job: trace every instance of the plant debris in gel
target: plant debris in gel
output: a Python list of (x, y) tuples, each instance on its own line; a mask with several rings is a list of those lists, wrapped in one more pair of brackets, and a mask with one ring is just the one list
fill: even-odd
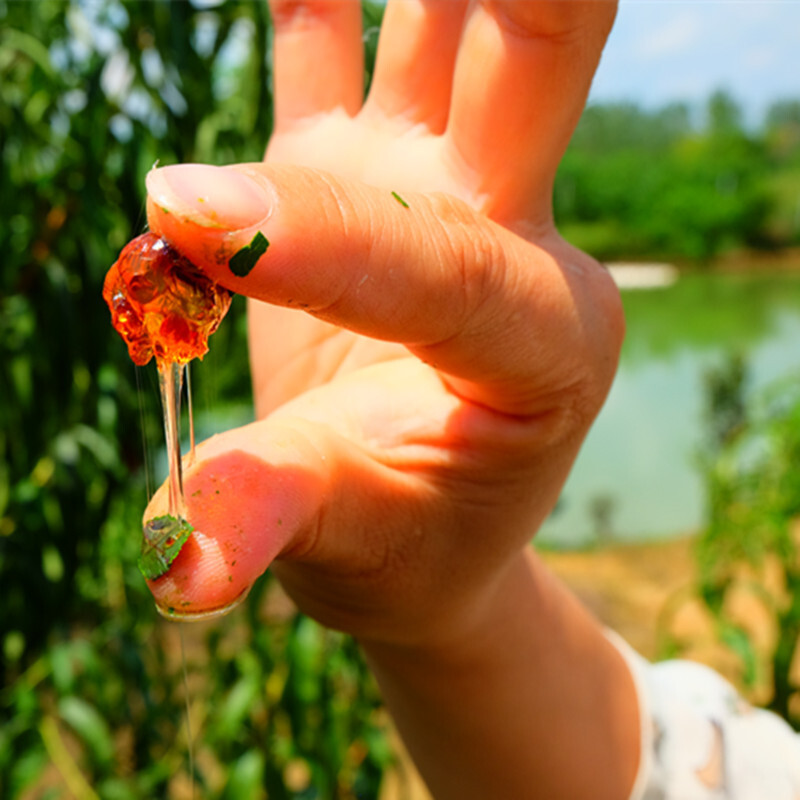
[(166, 573), (193, 531), (193, 527), (186, 521), (170, 515), (163, 515), (148, 521), (144, 529), (144, 539), (138, 562), (139, 569), (145, 578), (149, 580), (154, 580)]

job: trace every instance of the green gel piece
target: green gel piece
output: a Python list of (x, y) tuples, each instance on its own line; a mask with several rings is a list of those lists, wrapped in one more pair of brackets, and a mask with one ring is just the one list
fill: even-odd
[(397, 192), (393, 191), (391, 193), (394, 198), (405, 208), (409, 208), (408, 204)]
[(144, 539), (138, 562), (139, 569), (145, 578), (149, 580), (155, 580), (167, 572), (193, 531), (193, 527), (186, 521), (170, 515), (162, 515), (147, 522), (144, 528)]
[(249, 245), (244, 246), (229, 259), (229, 267), (232, 273), (239, 277), (246, 277), (269, 246), (269, 242), (263, 234), (259, 231), (255, 235)]

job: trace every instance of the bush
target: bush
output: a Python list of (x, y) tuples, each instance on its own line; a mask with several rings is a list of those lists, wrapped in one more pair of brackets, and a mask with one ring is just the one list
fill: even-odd
[[(589, 107), (584, 114), (558, 172), (554, 194), (556, 218), (570, 241), (601, 258), (651, 257), (706, 261), (729, 250), (789, 244), (794, 233), (785, 222), (794, 212), (797, 197), (779, 195), (774, 179), (784, 168), (768, 157), (770, 133), (754, 135), (741, 128), (737, 106), (725, 93), (716, 93), (709, 101), (709, 120), (701, 129), (691, 126), (688, 108), (676, 104), (650, 113), (628, 104)], [(782, 229), (774, 220), (784, 220)]]
[[(740, 358), (733, 358), (728, 364), (708, 375), (708, 442), (701, 460), (706, 482), (708, 520), (697, 541), (698, 584), (695, 592), (713, 625), (717, 642), (736, 662), (736, 678), (762, 702), (800, 730), (800, 389), (795, 375), (754, 398), (746, 396), (746, 370)], [(671, 637), (666, 642), (669, 654), (680, 654), (690, 643)]]
[[(0, 182), (2, 269), (0, 273), (0, 587), (0, 796), (15, 799), (35, 785), (38, 795), (89, 798), (221, 797), (322, 798), (375, 797), (389, 758), (375, 689), (352, 642), (287, 613), (270, 618), (270, 578), (261, 580), (244, 608), (224, 624), (187, 629), (188, 689), (184, 684), (176, 626), (159, 620), (135, 564), (140, 542), (141, 516), (153, 474), (154, 450), (163, 441), (153, 372), (133, 368), (100, 296), (103, 277), (123, 245), (144, 228), (144, 175), (156, 162), (260, 160), (271, 125), (266, 3), (237, 0), (212, 9), (187, 3), (41, 2), (0, 4)], [(218, 411), (250, 403), (242, 303), (236, 302), (195, 381), (195, 399)], [(190, 794), (184, 710), (187, 696), (194, 730), (193, 754), (198, 793)], [(379, 22), (379, 13), (367, 8), (370, 24)]]

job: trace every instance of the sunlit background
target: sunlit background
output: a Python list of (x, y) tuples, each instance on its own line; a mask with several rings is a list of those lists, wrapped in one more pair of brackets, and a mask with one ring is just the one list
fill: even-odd
[[(189, 2), (94, 0), (0, 1), (0, 496), (0, 798), (318, 800), (425, 798), (397, 744), (355, 643), (296, 615), (269, 575), (257, 583), (246, 605), (222, 622), (185, 627), (186, 674), (177, 625), (159, 619), (136, 566), (141, 510), (163, 470), (161, 422), (154, 371), (133, 367), (100, 299), (103, 276), (123, 245), (144, 229), (144, 177), (155, 161), (224, 163), (260, 159), (271, 123), (268, 13), (261, 1)], [(619, 631), (650, 658), (682, 654), (720, 668), (752, 701), (767, 705), (800, 728), (800, 68), (800, 2), (660, 2), (623, 2), (585, 114), (562, 164), (554, 196), (562, 234), (609, 265), (622, 287), (629, 328), (618, 379), (555, 510), (538, 539), (545, 558), (604, 622)], [(201, 437), (251, 417), (243, 307), (239, 297), (194, 378), (195, 409)], [(383, 4), (364, 8), (368, 70), (372, 65)]]
[(622, 0), (615, 25), (594, 84), (592, 98), (599, 102), (631, 100), (652, 108), (676, 101), (687, 102), (699, 111), (712, 92), (721, 89), (729, 91), (741, 105), (747, 125), (759, 125), (769, 107), (775, 100), (798, 97), (798, 49), (800, 45), (800, 2), (786, 0)]
[[(733, 353), (747, 358), (748, 390), (763, 386), (800, 365), (800, 284), (793, 273), (785, 278), (772, 277), (772, 286), (751, 277), (692, 277), (644, 297), (634, 291), (626, 296), (631, 331), (620, 375), (604, 413), (593, 431), (543, 539), (556, 547), (585, 542), (599, 530), (626, 539), (669, 536), (694, 531), (702, 522), (706, 499), (698, 463), (703, 445), (703, 376)], [(728, 114), (737, 127), (755, 139), (771, 139), (773, 148), (779, 147), (781, 120), (798, 122), (800, 82), (800, 3), (657, 0), (623, 0), (590, 96), (590, 104), (605, 108), (610, 105), (662, 117), (652, 129), (631, 134), (620, 114), (616, 120), (622, 136), (657, 135), (684, 114), (683, 123), (697, 132), (706, 128), (714, 111), (709, 99), (718, 97), (717, 114)], [(800, 183), (783, 168), (772, 171), (772, 188), (781, 194), (786, 223), (796, 229), (800, 219)], [(767, 260), (753, 260), (739, 269), (761, 274), (776, 270)], [(650, 214), (663, 214), (663, 204), (652, 195)], [(722, 305), (714, 298), (723, 290), (727, 301)], [(635, 179), (646, 179), (646, 170)]]

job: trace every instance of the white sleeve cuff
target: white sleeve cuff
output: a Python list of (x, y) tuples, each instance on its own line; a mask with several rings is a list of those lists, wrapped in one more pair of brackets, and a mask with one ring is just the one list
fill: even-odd
[(800, 738), (783, 719), (769, 712), (753, 708), (742, 699), (731, 685), (713, 670), (698, 663), (676, 660), (652, 664), (643, 659), (615, 633), (607, 631), (608, 639), (618, 650), (628, 666), (636, 688), (641, 721), (641, 754), (639, 768), (629, 800), (800, 800)]

